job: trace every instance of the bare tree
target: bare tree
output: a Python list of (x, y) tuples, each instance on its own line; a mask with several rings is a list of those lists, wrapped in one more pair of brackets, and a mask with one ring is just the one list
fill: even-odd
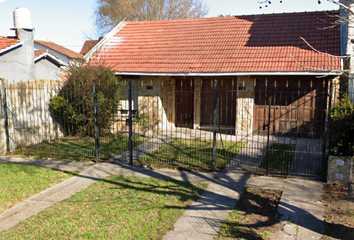
[(94, 15), (95, 18), (97, 31), (101, 33), (105, 33), (111, 29), (124, 19), (132, 21), (151, 20), (176, 19), (204, 17), (208, 11), (206, 4), (201, 0), (98, 0), (96, 9)]
[[(348, 6), (351, 1), (345, 0), (327, 0), (327, 1), (335, 4), (338, 5), (344, 9), (345, 9), (353, 13), (354, 13), (353, 10), (351, 10), (349, 6)], [(263, 6), (267, 7), (273, 2), (269, 0), (258, 0), (259, 5), (260, 3), (260, 8), (264, 7)], [(317, 0), (318, 4), (321, 4), (322, 2), (321, 0)], [(280, 3), (284, 2), (282, 1), (284, 0), (280, 0)]]

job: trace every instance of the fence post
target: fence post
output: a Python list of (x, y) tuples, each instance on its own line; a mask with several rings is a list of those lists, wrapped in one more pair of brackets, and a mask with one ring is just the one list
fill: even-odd
[(98, 122), (97, 105), (97, 92), (95, 80), (93, 80), (93, 84), (94, 102), (94, 112), (95, 130), (95, 145), (96, 159), (96, 163), (100, 162), (99, 161), (99, 129)]
[(133, 166), (133, 144), (132, 140), (133, 136), (132, 131), (132, 92), (131, 79), (129, 79), (129, 94), (128, 98), (129, 110), (129, 165)]
[[(331, 80), (329, 80), (330, 82), (329, 99), (327, 121), (327, 127), (326, 138), (325, 155), (325, 163), (327, 163), (330, 152), (330, 146), (331, 128), (331, 111), (332, 99), (333, 89), (333, 85)], [(325, 169), (326, 171), (328, 170), (326, 169)]]
[(9, 127), (8, 119), (7, 102), (6, 85), (5, 81), (3, 81), (2, 84), (3, 88), (4, 100), (4, 110), (5, 126), (6, 144), (6, 148), (7, 152), (10, 152), (10, 144)]
[(217, 94), (218, 96), (217, 87), (217, 79), (215, 79), (214, 82), (214, 104), (213, 121), (213, 140), (212, 165), (212, 171), (215, 172), (215, 166), (216, 158), (215, 160), (216, 154), (216, 137), (217, 119)]
[[(269, 100), (268, 107), (268, 125), (267, 140), (267, 144), (266, 161), (266, 175), (270, 174), (269, 173), (269, 158), (270, 142), (270, 134), (271, 118), (271, 106), (272, 96), (270, 95), (268, 99)], [(267, 88), (267, 94), (269, 93)], [(275, 116), (274, 117), (275, 119)], [(274, 123), (273, 124), (274, 126)]]

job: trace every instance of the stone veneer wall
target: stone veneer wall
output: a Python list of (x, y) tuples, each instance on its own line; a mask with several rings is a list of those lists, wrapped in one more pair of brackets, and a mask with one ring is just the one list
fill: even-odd
[[(134, 100), (134, 105), (137, 105), (139, 113), (143, 113), (149, 116), (149, 129), (144, 132), (148, 136), (154, 136), (157, 130), (166, 130), (175, 128), (176, 115), (175, 94), (175, 79), (168, 77), (152, 77), (142, 76), (141, 78), (133, 81), (133, 85), (138, 89), (138, 93)], [(254, 96), (254, 81), (248, 76), (237, 77), (237, 86), (236, 121), (235, 134), (238, 136), (251, 136), (253, 129), (253, 118)], [(197, 77), (194, 80), (194, 129), (199, 128), (201, 121), (201, 79)], [(125, 119), (123, 119), (119, 127), (115, 122), (115, 129), (124, 130), (128, 129), (125, 123)], [(145, 86), (153, 86), (153, 90), (148, 90)], [(135, 127), (139, 126), (134, 123)]]
[(236, 116), (236, 130), (235, 132), (236, 136), (240, 136), (244, 137), (248, 136), (252, 136), (253, 127), (254, 101), (254, 81), (248, 76), (239, 76), (237, 79), (237, 87), (238, 85), (237, 93)]
[[(155, 136), (158, 130), (165, 130), (174, 128), (175, 114), (175, 97), (174, 90), (175, 92), (174, 80), (169, 77), (153, 77), (143, 76), (139, 79), (134, 79), (132, 82), (133, 94), (133, 110), (138, 110), (138, 113), (148, 116), (148, 126), (144, 127), (135, 122), (133, 124), (134, 131), (139, 132), (149, 137)], [(119, 116), (119, 118), (114, 121), (112, 125), (112, 129), (123, 131), (128, 131), (128, 125), (125, 123), (129, 116)], [(122, 100), (121, 105), (122, 109), (128, 109), (128, 100)], [(123, 91), (128, 91), (127, 83)]]

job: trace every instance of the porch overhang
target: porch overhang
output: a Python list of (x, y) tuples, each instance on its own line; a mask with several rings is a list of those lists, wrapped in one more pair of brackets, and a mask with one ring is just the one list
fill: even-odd
[(169, 72), (171, 73), (155, 72), (115, 72), (116, 75), (133, 76), (164, 76), (197, 77), (212, 77), (235, 76), (278, 76), (282, 75), (295, 76), (338, 76), (343, 75), (341, 71), (311, 71), (307, 72), (223, 72), (219, 73), (213, 72), (208, 73), (204, 72), (196, 73), (192, 72), (188, 73), (177, 73)]

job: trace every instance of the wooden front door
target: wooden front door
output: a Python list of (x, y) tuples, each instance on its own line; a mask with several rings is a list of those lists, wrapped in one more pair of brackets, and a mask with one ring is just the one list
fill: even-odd
[[(236, 110), (237, 90), (236, 88), (237, 84), (230, 79), (218, 79), (218, 84), (217, 89), (218, 93), (217, 102), (217, 122), (218, 126), (229, 127), (235, 127), (236, 117)], [(201, 124), (205, 126), (209, 126), (213, 125), (214, 98), (214, 80), (208, 79), (202, 79), (202, 87), (201, 120)]]
[(194, 80), (188, 79), (176, 79), (176, 85), (175, 89), (176, 99), (176, 126), (179, 127), (186, 127), (193, 128), (194, 110)]

